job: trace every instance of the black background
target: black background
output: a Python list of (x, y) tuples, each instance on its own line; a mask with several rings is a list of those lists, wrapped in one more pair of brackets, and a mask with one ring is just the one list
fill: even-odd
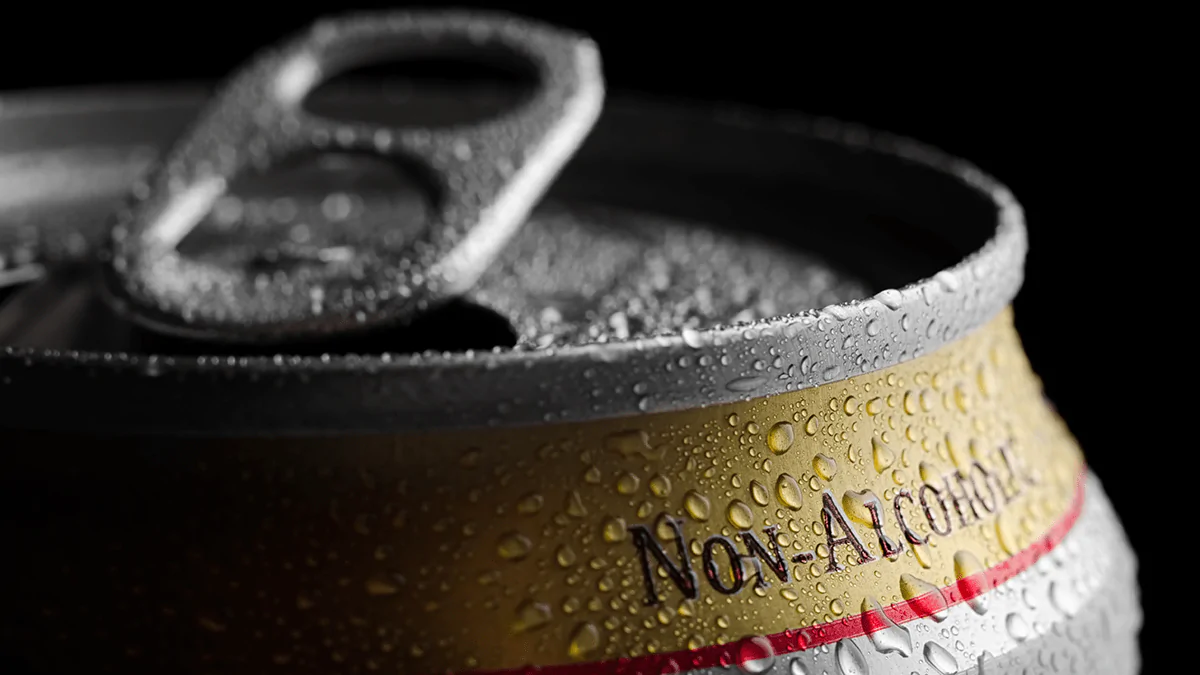
[[(649, 3), (473, 3), (510, 10), (589, 32), (601, 46), (609, 91), (737, 102), (837, 117), (912, 136), (969, 159), (1010, 186), (1026, 208), (1031, 245), (1025, 286), (1016, 302), (1018, 327), (1035, 368), (1114, 499), (1140, 556), (1147, 621), (1143, 634), (1146, 673), (1166, 668), (1157, 605), (1173, 595), (1166, 572), (1155, 572), (1154, 498), (1128, 487), (1135, 467), (1161, 468), (1141, 454), (1168, 452), (1171, 440), (1146, 433), (1160, 423), (1140, 382), (1172, 366), (1160, 345), (1137, 329), (1148, 289), (1162, 288), (1159, 268), (1142, 250), (1164, 247), (1167, 230), (1147, 210), (1141, 185), (1151, 166), (1142, 151), (1146, 136), (1160, 131), (1139, 118), (1154, 106), (1138, 60), (1142, 36), (1132, 24), (1100, 26), (1038, 15), (1005, 19), (992, 13), (868, 21), (868, 10), (829, 18), (804, 5), (690, 4), (683, 10)], [(223, 75), (260, 46), (302, 27), (317, 15), (347, 11), (347, 5), (331, 3), (227, 6), (176, 3), (81, 10), (30, 6), (18, 20), (6, 19), (0, 50), (0, 89), (214, 78)]]

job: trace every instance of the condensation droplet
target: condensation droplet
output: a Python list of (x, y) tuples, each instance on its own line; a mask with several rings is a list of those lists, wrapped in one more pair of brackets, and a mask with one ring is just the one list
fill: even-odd
[(542, 495), (535, 493), (529, 493), (518, 501), (517, 508), (518, 513), (525, 515), (535, 514), (541, 510), (544, 504), (544, 499)]
[(726, 389), (732, 392), (741, 393), (754, 391), (758, 389), (766, 383), (768, 379), (766, 376), (746, 376), (744, 377), (736, 378), (726, 383)]
[(986, 614), (988, 610), (988, 598), (986, 594), (988, 587), (986, 569), (974, 554), (968, 551), (960, 550), (954, 554), (954, 568), (959, 592), (974, 612), (980, 615)]
[(795, 432), (790, 422), (782, 421), (772, 426), (767, 436), (767, 443), (770, 450), (775, 454), (779, 455), (788, 451), (793, 445), (795, 438)]
[(865, 408), (868, 415), (875, 416), (882, 412), (883, 406), (883, 399), (880, 397), (875, 397), (868, 401)]
[(942, 675), (953, 675), (958, 672), (958, 665), (956, 660), (950, 652), (940, 645), (931, 641), (926, 643), (923, 651), (926, 662), (934, 668)]
[[(640, 456), (652, 460), (657, 460), (661, 458), (665, 449), (661, 446), (657, 448), (651, 446), (649, 434), (643, 430), (628, 430), (608, 435), (604, 441), (606, 449), (626, 457)], [(588, 482), (598, 482), (598, 475), (597, 480)]]
[(779, 502), (784, 506), (792, 510), (797, 510), (801, 508), (803, 501), (803, 493), (797, 481), (790, 475), (786, 473), (782, 473), (778, 478), (776, 484), (776, 495)]
[(869, 675), (869, 668), (865, 657), (855, 643), (850, 639), (842, 639), (835, 645), (835, 659), (842, 675)]
[(390, 579), (382, 576), (368, 578), (364, 585), (365, 591), (372, 596), (388, 596), (397, 593), (399, 589), (396, 583)]
[(769, 490), (763, 484), (756, 480), (752, 480), (750, 484), (750, 493), (753, 501), (760, 506), (767, 506), (770, 502)]
[(948, 615), (948, 604), (942, 591), (936, 586), (905, 572), (900, 578), (900, 587), (902, 595), (914, 612), (923, 617), (931, 617), (940, 622), (946, 619)]
[(861, 613), (864, 630), (877, 652), (885, 654), (895, 652), (905, 657), (912, 655), (912, 640), (908, 629), (897, 624), (888, 616), (879, 603), (873, 596), (863, 600)]
[(903, 297), (899, 290), (893, 289), (886, 289), (873, 296), (877, 299), (889, 309), (894, 311), (900, 309), (903, 305)]
[(532, 543), (528, 538), (521, 534), (516, 532), (511, 532), (502, 536), (498, 544), (498, 552), (501, 558), (508, 560), (520, 560), (527, 556), (532, 547)]
[(693, 490), (689, 490), (684, 497), (684, 506), (689, 515), (694, 519), (700, 521), (707, 521), (710, 515), (710, 503), (707, 497), (700, 494)]
[(822, 453), (818, 453), (812, 460), (812, 464), (814, 472), (823, 479), (827, 481), (832, 480), (836, 474), (838, 469), (836, 461), (832, 458)]
[(1050, 586), (1050, 596), (1052, 604), (1067, 617), (1073, 617), (1078, 611), (1082, 603), (1078, 594), (1072, 589), (1070, 585), (1061, 581), (1053, 581)]
[(729, 505), (726, 513), (728, 521), (736, 527), (743, 529), (748, 529), (752, 527), (753, 523), (753, 513), (749, 506), (739, 500), (734, 499)]
[(617, 543), (623, 541), (626, 537), (627, 533), (625, 521), (621, 518), (617, 517), (613, 517), (606, 520), (603, 525), (602, 532), (604, 540), (609, 543)]
[(1027, 639), (1031, 632), (1029, 625), (1025, 619), (1019, 614), (1015, 613), (1010, 613), (1005, 620), (1006, 629), (1010, 636), (1016, 641), (1021, 642)]
[(844, 492), (842, 499), (842, 505), (847, 515), (853, 520), (865, 525), (873, 525), (870, 512), (867, 506), (869, 502), (879, 500), (872, 491), (858, 491), (848, 490)]
[(760, 675), (772, 669), (775, 664), (775, 652), (769, 640), (764, 637), (759, 636), (742, 640), (738, 645), (737, 656), (737, 663), (740, 670), (749, 675)]
[(585, 658), (600, 646), (600, 634), (595, 625), (586, 622), (577, 626), (571, 635), (568, 647), (568, 656), (574, 659), (580, 660)]
[(587, 511), (582, 502), (580, 494), (576, 491), (572, 490), (567, 495), (565, 509), (568, 515), (578, 518), (583, 517), (587, 515)]
[(543, 627), (550, 622), (552, 615), (551, 609), (549, 605), (531, 600), (526, 600), (517, 607), (517, 616), (512, 627), (514, 632), (523, 633)]
[(933, 485), (937, 480), (939, 476), (939, 472), (936, 466), (931, 463), (923, 460), (919, 465), (919, 475), (924, 483)]
[(633, 494), (637, 489), (640, 484), (640, 479), (634, 474), (626, 472), (619, 477), (616, 486), (617, 492), (626, 495)]
[(880, 440), (876, 437), (872, 437), (873, 460), (876, 471), (881, 474), (893, 464), (895, 460), (895, 452)]
[(651, 493), (658, 497), (663, 498), (669, 496), (672, 486), (670, 480), (665, 476), (657, 474), (649, 480), (649, 486)]
[(932, 569), (932, 561), (930, 547), (928, 544), (912, 544), (912, 550), (917, 561), (920, 566), (925, 569)]
[(558, 547), (555, 554), (556, 560), (560, 567), (570, 567), (576, 562), (577, 558), (576, 554), (570, 546), (563, 544)]
[(843, 412), (848, 416), (854, 415), (858, 410), (858, 400), (853, 396), (848, 396), (843, 403)]
[(805, 426), (805, 432), (809, 435), (815, 435), (819, 429), (820, 423), (819, 419), (816, 415), (812, 415), (807, 419)]
[(1003, 551), (1009, 555), (1015, 555), (1020, 549), (1016, 534), (1012, 529), (1011, 521), (1007, 514), (1002, 513), (997, 516), (995, 522), (995, 526), (998, 543)]

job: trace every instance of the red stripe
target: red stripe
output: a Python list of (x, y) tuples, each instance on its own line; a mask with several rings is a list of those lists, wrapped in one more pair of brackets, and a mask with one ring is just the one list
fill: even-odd
[[(800, 629), (794, 629), (762, 637), (747, 638), (734, 643), (708, 646), (699, 649), (623, 658), (609, 661), (518, 668), (486, 671), (472, 671), (473, 675), (667, 675), (689, 670), (723, 667), (774, 655), (784, 655), (834, 643), (843, 639), (858, 637), (883, 629), (887, 625), (876, 612), (855, 615), (833, 622)], [(1075, 495), (1068, 509), (1043, 537), (1032, 545), (986, 571), (911, 600), (897, 603), (881, 608), (894, 624), (905, 624), (967, 601), (1004, 583), (1030, 567), (1059, 544), (1079, 518), (1084, 501), (1085, 468), (1077, 478)]]

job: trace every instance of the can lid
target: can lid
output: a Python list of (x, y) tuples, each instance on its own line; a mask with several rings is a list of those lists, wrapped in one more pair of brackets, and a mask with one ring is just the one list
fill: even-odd
[[(218, 342), (290, 342), (362, 331), (403, 320), (470, 287), (499, 253), (590, 130), (599, 114), (604, 93), (597, 49), (590, 39), (506, 15), (403, 12), (319, 21), (308, 33), (264, 52), (234, 75), (147, 179), (135, 188), (130, 205), (119, 214), (107, 253), (107, 289), (114, 308), (137, 323), (168, 334)], [(394, 223), (405, 231), (368, 250), (346, 249), (336, 263), (282, 270), (265, 285), (241, 264), (191, 258), (178, 245), (224, 195), (236, 177), (304, 153), (333, 151), (372, 154), (415, 164), (432, 191), (433, 211), (426, 223)], [(538, 81), (533, 94), (513, 110), (483, 122), (446, 129), (398, 128), (323, 118), (301, 107), (320, 82), (348, 69), (384, 59), (409, 56), (493, 54), (498, 50), (531, 66)]]
[[(1020, 287), (1026, 240), (1022, 210), (1006, 188), (970, 164), (910, 140), (828, 120), (643, 102), (607, 106), (597, 129), (552, 189), (567, 200), (653, 211), (729, 227), (740, 235), (765, 216), (786, 227), (769, 227), (800, 250), (809, 250), (868, 280), (870, 289), (779, 304), (748, 317), (715, 311), (681, 317), (675, 291), (689, 288), (689, 276), (677, 275), (664, 287), (645, 261), (661, 246), (628, 241), (629, 259), (642, 265), (659, 312), (642, 311), (639, 325), (622, 326), (610, 300), (644, 301), (642, 276), (587, 273), (605, 255), (596, 247), (573, 239), (554, 269), (523, 265), (522, 251), (548, 255), (543, 240), (568, 244), (562, 223), (536, 218), (510, 242), (465, 296), (506, 315), (519, 337), (516, 347), (487, 351), (373, 350), (295, 351), (264, 345), (279, 328), (276, 315), (259, 324), (248, 353), (227, 343), (203, 354), (74, 341), (13, 340), (5, 325), (64, 339), (64, 330), (45, 321), (51, 297), (80, 339), (103, 331), (81, 307), (80, 287), (52, 278), (11, 298), (0, 313), (0, 426), (153, 433), (268, 434), (387, 432), (495, 425), (526, 425), (662, 412), (723, 404), (813, 387), (909, 361), (977, 329), (1003, 310)], [(92, 238), (87, 225), (110, 205), (100, 189), (129, 180), (138, 146), (152, 154), (202, 101), (196, 92), (103, 92), (6, 97), (0, 124), (0, 180), (22, 186), (0, 195), (0, 221), (0, 254), (27, 271), (62, 264), (61, 243)], [(214, 311), (203, 332), (178, 311), (190, 299), (178, 296), (162, 311), (152, 296), (128, 294), (122, 275), (111, 269), (108, 285), (142, 324), (215, 340), (247, 340), (221, 331), (246, 326)], [(559, 279), (577, 281), (585, 316), (547, 317), (535, 286), (560, 291)], [(696, 267), (719, 270), (712, 285), (731, 292), (730, 267), (692, 247)], [(299, 305), (287, 330), (322, 335)], [(386, 96), (371, 95), (347, 104), (353, 109), (386, 107)], [(230, 260), (180, 245), (192, 262)], [(403, 321), (403, 311), (366, 317)], [(814, 224), (813, 213), (844, 215)], [(158, 173), (169, 178), (176, 152)], [(62, 186), (87, 183), (61, 197)]]

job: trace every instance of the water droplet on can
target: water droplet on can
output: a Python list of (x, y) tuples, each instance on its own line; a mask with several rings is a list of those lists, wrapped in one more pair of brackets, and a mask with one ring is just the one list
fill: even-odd
[(767, 382), (767, 376), (747, 376), (733, 379), (726, 383), (726, 389), (730, 391), (739, 393), (755, 391)]
[(640, 480), (636, 475), (627, 472), (621, 475), (618, 479), (616, 486), (617, 492), (624, 495), (629, 495), (634, 493), (639, 488)]
[(797, 510), (801, 508), (803, 501), (803, 493), (797, 481), (790, 475), (786, 473), (782, 473), (778, 478), (776, 484), (776, 496), (779, 502), (786, 507), (792, 510)]
[(582, 660), (597, 649), (600, 645), (600, 635), (596, 626), (590, 623), (582, 623), (575, 628), (571, 636), (568, 646), (568, 654), (572, 659)]
[(560, 567), (564, 568), (569, 567), (575, 563), (577, 557), (572, 548), (565, 544), (558, 546), (555, 556), (556, 560)]
[(895, 652), (907, 658), (912, 652), (912, 640), (908, 629), (898, 625), (888, 616), (875, 598), (871, 597), (863, 600), (861, 611), (861, 615), (864, 631), (877, 651), (884, 654)]
[(686, 510), (693, 519), (701, 521), (705, 521), (709, 518), (710, 512), (710, 504), (708, 498), (700, 494), (693, 490), (689, 490), (684, 497), (684, 506)]
[(736, 527), (743, 529), (748, 529), (752, 527), (753, 523), (753, 513), (747, 505), (739, 500), (734, 499), (729, 505), (727, 509), (727, 518), (730, 523)]
[(788, 451), (794, 443), (795, 437), (795, 433), (792, 425), (789, 422), (783, 421), (772, 426), (767, 436), (767, 443), (769, 448), (774, 454), (779, 455)]
[(940, 622), (945, 620), (948, 615), (948, 604), (942, 591), (938, 587), (905, 572), (900, 578), (900, 587), (902, 596), (918, 616), (931, 617)]
[(835, 460), (822, 453), (818, 453), (812, 460), (812, 464), (814, 472), (823, 479), (827, 481), (831, 480), (836, 475), (838, 468)]
[(1052, 582), (1050, 586), (1050, 596), (1052, 604), (1067, 617), (1073, 617), (1078, 611), (1082, 603), (1079, 596), (1069, 584), (1060, 580)]
[(842, 675), (869, 675), (869, 668), (865, 657), (857, 645), (850, 639), (842, 639), (835, 645), (835, 659)]
[(524, 515), (529, 515), (537, 513), (543, 507), (544, 499), (542, 495), (535, 493), (530, 493), (525, 496), (517, 503), (517, 512)]
[(958, 667), (956, 659), (950, 652), (940, 645), (931, 641), (926, 643), (923, 651), (926, 662), (938, 671), (942, 675), (953, 675), (958, 672)]
[(769, 491), (763, 484), (756, 480), (752, 480), (750, 484), (750, 493), (753, 501), (760, 506), (767, 506), (770, 501)]
[(963, 598), (976, 613), (982, 615), (987, 613), (988, 607), (986, 592), (988, 588), (988, 583), (986, 570), (978, 558), (968, 551), (963, 550), (955, 553), (954, 558), (954, 566), (958, 589)]
[(872, 437), (873, 461), (876, 469), (878, 473), (883, 473), (887, 468), (891, 467), (895, 460), (895, 452), (889, 447), (876, 437)]
[(649, 480), (649, 486), (651, 493), (658, 497), (664, 498), (670, 495), (672, 485), (669, 479), (662, 475), (656, 474)]
[(737, 651), (737, 665), (741, 671), (750, 675), (760, 675), (772, 669), (775, 664), (775, 652), (769, 640), (760, 636), (744, 639), (739, 643)]
[(622, 518), (614, 517), (606, 520), (602, 528), (602, 534), (605, 541), (609, 543), (617, 543), (622, 541), (626, 538), (627, 532), (625, 522)]
[(858, 402), (855, 396), (848, 396), (843, 403), (843, 412), (848, 416), (854, 415), (858, 409)]
[(497, 549), (500, 557), (509, 560), (519, 560), (527, 556), (532, 547), (532, 543), (528, 538), (521, 534), (516, 532), (510, 532), (501, 537)]
[(1025, 619), (1020, 614), (1014, 613), (1010, 613), (1006, 618), (1005, 623), (1007, 631), (1012, 638), (1018, 642), (1022, 642), (1028, 638), (1031, 632), (1029, 625)]
[(523, 633), (543, 627), (550, 622), (552, 614), (549, 605), (531, 600), (526, 600), (517, 607), (517, 617), (512, 626), (514, 633)]
[(805, 425), (805, 432), (809, 435), (815, 435), (819, 429), (820, 423), (818, 417), (815, 415), (811, 415), (808, 419)]

